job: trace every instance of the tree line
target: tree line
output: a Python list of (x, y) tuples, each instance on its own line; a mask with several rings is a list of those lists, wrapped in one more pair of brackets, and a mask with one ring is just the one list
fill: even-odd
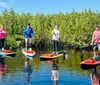
[(33, 15), (30, 13), (25, 13), (23, 12), (20, 14), (17, 13), (12, 9), (9, 11), (5, 9), (0, 16), (0, 24), (2, 24), (3, 23), (7, 31), (7, 36), (6, 40), (5, 45), (6, 46), (10, 48), (16, 48), (20, 47), (21, 44), (24, 43), (24, 35), (23, 31), (27, 24), (30, 23), (33, 30), (34, 30), (35, 36), (32, 40), (32, 44), (36, 46), (46, 46), (44, 47), (51, 46), (52, 44), (52, 37), (51, 32), (56, 24), (59, 24), (60, 36), (60, 42), (65, 46), (71, 45), (72, 46), (84, 46), (88, 44), (90, 44), (92, 36), (93, 31), (95, 30), (95, 26), (96, 24), (100, 24), (100, 14), (99, 12), (95, 12), (91, 11), (91, 9), (86, 10), (79, 12), (75, 12), (75, 10), (74, 10), (70, 13), (66, 12), (66, 13), (61, 12), (61, 11), (58, 13), (49, 13), (45, 15), (46, 14), (40, 13), (35, 14), (37, 15)]

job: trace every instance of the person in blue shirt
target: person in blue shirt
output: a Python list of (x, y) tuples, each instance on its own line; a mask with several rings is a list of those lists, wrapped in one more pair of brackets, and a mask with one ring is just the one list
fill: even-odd
[(29, 48), (31, 48), (32, 38), (34, 35), (34, 33), (31, 27), (30, 28), (30, 24), (29, 23), (25, 29), (24, 27), (25, 40), (25, 50), (28, 50), (28, 42), (29, 44)]

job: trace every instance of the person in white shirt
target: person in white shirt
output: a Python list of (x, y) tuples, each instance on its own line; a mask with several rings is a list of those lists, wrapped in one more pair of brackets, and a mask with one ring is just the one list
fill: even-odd
[(58, 51), (58, 45), (59, 41), (60, 31), (58, 29), (58, 25), (56, 25), (52, 32), (52, 38), (53, 50), (54, 53)]

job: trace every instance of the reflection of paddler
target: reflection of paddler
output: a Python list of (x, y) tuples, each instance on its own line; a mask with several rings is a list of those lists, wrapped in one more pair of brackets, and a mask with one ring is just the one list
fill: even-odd
[(92, 85), (100, 85), (100, 67), (97, 72), (95, 67), (92, 72), (92, 74), (90, 74), (91, 81)]
[(0, 76), (3, 76), (5, 74), (6, 70), (4, 59), (5, 58), (0, 57)]
[(27, 58), (25, 60), (25, 68), (26, 80), (29, 81), (30, 81), (30, 76), (32, 72), (31, 63), (30, 65), (30, 60), (31, 59)]
[(58, 60), (54, 59), (53, 61), (52, 68), (52, 80), (55, 81), (59, 80), (59, 76), (58, 67)]
[(0, 76), (6, 75), (5, 74), (6, 69), (5, 65), (0, 65)]

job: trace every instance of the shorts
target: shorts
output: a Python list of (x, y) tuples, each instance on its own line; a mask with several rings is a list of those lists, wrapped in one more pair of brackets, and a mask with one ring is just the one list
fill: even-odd
[(93, 50), (100, 50), (100, 44), (95, 44), (97, 45), (93, 45)]

